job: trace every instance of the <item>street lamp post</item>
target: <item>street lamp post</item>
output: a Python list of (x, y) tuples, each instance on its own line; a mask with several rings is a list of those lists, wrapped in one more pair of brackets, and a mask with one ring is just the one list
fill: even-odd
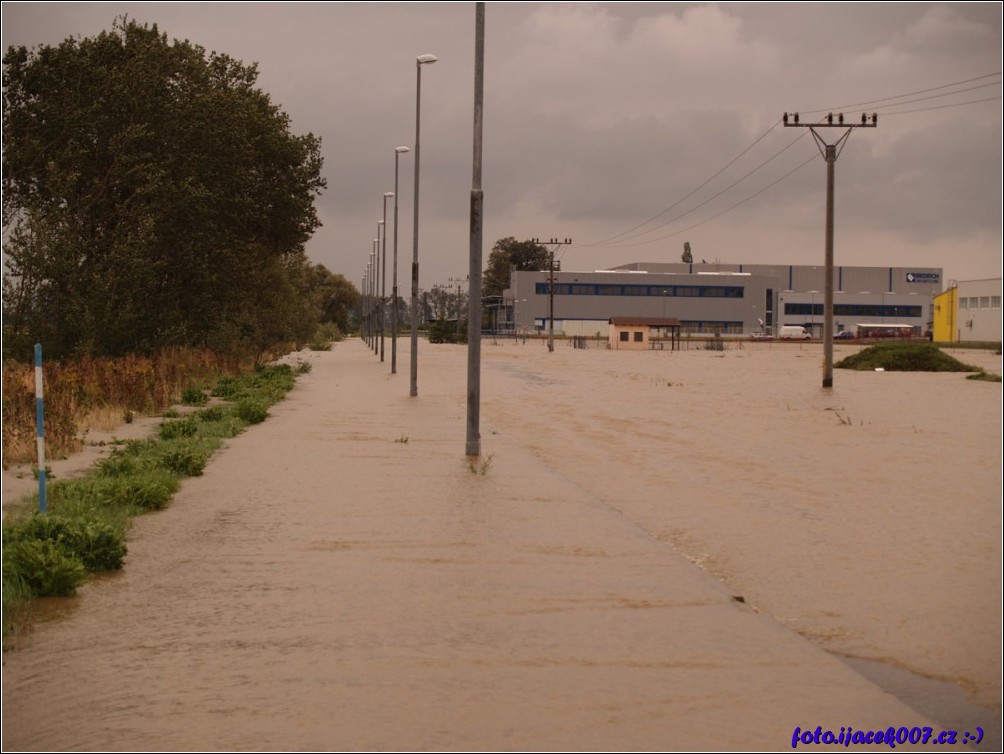
[(417, 387), (418, 327), (419, 264), (418, 260), (419, 242), (419, 196), (420, 174), (420, 131), (421, 75), (422, 65), (436, 62), (438, 58), (432, 54), (424, 54), (416, 57), (416, 121), (415, 138), (413, 236), (413, 253), (411, 299), (411, 336), (410, 395), (414, 398), (418, 393)]
[(397, 279), (398, 265), (398, 197), (399, 159), (400, 155), (409, 151), (408, 146), (400, 146), (395, 149), (394, 215), (393, 269), (392, 282), (392, 294), (393, 298), (392, 319), (392, 336), (391, 373), (396, 375), (397, 355), (397, 335), (399, 327), (398, 314), (398, 283)]
[(372, 304), (371, 308), (373, 313), (372, 322), (372, 345), (374, 354), (379, 354), (379, 329), (376, 319), (379, 314), (379, 305), (377, 300), (379, 291), (379, 239), (373, 239), (373, 250), (371, 254), (373, 275), (371, 277)]
[(386, 209), (387, 199), (393, 196), (393, 192), (385, 192), (383, 196), (383, 218), (379, 224), (383, 229), (381, 249), (382, 260), (381, 261), (382, 270), (381, 285), (381, 318), (380, 331), (381, 335), (380, 352), (380, 359), (383, 363), (385, 355), (385, 344), (384, 346), (386, 314), (385, 310), (386, 298), (386, 237), (387, 233), (386, 218)]
[(360, 298), (360, 334), (365, 344), (367, 341), (367, 323), (366, 319), (367, 313), (367, 281), (368, 269), (364, 268), (364, 272), (362, 276), (361, 285), (360, 289), (362, 294)]

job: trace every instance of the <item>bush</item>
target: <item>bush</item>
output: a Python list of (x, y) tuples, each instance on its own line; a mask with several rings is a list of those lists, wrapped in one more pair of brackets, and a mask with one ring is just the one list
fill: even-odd
[(309, 340), (307, 346), (310, 350), (317, 351), (326, 351), (331, 350), (333, 342), (340, 342), (344, 339), (344, 335), (337, 325), (331, 322), (327, 322), (319, 326)]
[(179, 475), (189, 477), (201, 476), (208, 461), (208, 455), (191, 446), (175, 446), (161, 453), (158, 459), (160, 465), (164, 468)]
[(54, 514), (32, 516), (3, 529), (4, 549), (19, 542), (36, 541), (46, 541), (53, 542), (60, 546), (66, 555), (78, 559), (89, 572), (121, 569), (127, 549), (124, 540), (124, 531), (108, 524), (93, 520), (70, 519)]
[(116, 449), (106, 458), (97, 463), (96, 468), (98, 476), (113, 477), (139, 474), (154, 465), (150, 462), (150, 454), (156, 443), (150, 440), (132, 440), (127, 442), (121, 447)]
[(222, 406), (213, 406), (199, 411), (197, 415), (200, 420), (204, 422), (214, 422), (221, 421), (224, 417), (224, 410)]
[(74, 593), (77, 587), (83, 583), (86, 578), (86, 570), (80, 560), (65, 553), (58, 543), (48, 540), (29, 540), (13, 543), (9, 546), (4, 547), (3, 558), (4, 573), (10, 572), (20, 578), (34, 596), (67, 596)]
[(217, 430), (217, 425), (203, 424), (206, 432), (196, 437), (161, 443), (155, 454), (157, 466), (161, 467), (181, 476), (201, 476), (208, 461), (220, 446), (222, 433), (214, 433), (209, 430)]
[(137, 464), (141, 467), (136, 473), (119, 476), (100, 475), (54, 484), (49, 491), (54, 510), (68, 509), (79, 513), (89, 511), (105, 509), (143, 511), (164, 509), (178, 487), (178, 480), (170, 471), (153, 466), (147, 461), (142, 461)]
[(454, 322), (448, 322), (444, 320), (439, 320), (429, 325), (429, 343), (444, 343), (463, 344), (467, 343), (467, 325), (466, 321), (461, 321), (458, 328), (458, 323)]
[(233, 377), (222, 377), (217, 383), (212, 392), (212, 396), (228, 399), (234, 397), (241, 388), (237, 379)]
[(142, 475), (132, 476), (115, 479), (106, 490), (106, 499), (110, 504), (123, 507), (131, 506), (145, 510), (159, 510), (165, 508), (179, 485), (178, 481), (169, 471), (161, 469), (152, 469)]
[(183, 389), (182, 398), (182, 402), (184, 405), (195, 406), (201, 406), (206, 404), (208, 400), (208, 397), (203, 390), (192, 387)]
[(187, 417), (181, 420), (165, 422), (161, 424), (158, 431), (160, 438), (166, 440), (175, 439), (181, 437), (190, 437), (195, 435), (199, 429), (197, 420), (193, 417)]
[(267, 407), (261, 402), (249, 399), (245, 399), (238, 402), (236, 411), (239, 418), (248, 424), (255, 424), (263, 422), (267, 417), (268, 414)]

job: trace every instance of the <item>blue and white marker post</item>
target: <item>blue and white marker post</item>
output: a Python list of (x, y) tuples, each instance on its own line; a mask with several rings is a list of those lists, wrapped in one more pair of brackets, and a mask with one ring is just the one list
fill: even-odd
[(44, 403), (42, 365), (42, 349), (41, 344), (35, 344), (35, 378), (36, 412), (37, 442), (39, 490), (39, 512), (45, 514), (47, 505), (46, 496), (46, 476), (44, 430)]

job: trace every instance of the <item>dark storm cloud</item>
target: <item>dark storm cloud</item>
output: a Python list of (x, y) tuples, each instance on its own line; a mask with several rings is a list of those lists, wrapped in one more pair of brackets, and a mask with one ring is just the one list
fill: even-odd
[[(838, 247), (846, 262), (945, 266), (947, 278), (1000, 275), (1001, 213), (1001, 101), (939, 109), (932, 107), (1000, 95), (1001, 13), (1000, 4), (918, 3), (859, 4), (493, 3), (487, 4), (484, 144), (485, 248), (502, 236), (570, 236), (583, 245), (621, 234), (663, 212), (661, 217), (613, 245), (569, 249), (568, 258), (585, 267), (610, 266), (639, 259), (676, 258), (686, 238), (708, 258), (753, 262), (810, 262), (820, 252), (825, 165), (809, 137), (769, 159), (804, 132), (777, 128), (705, 188), (673, 207), (776, 124), (784, 111), (842, 108), (880, 112), (880, 126), (854, 133), (837, 163)], [(473, 3), (41, 4), (5, 3), (3, 44), (55, 44), (68, 35), (92, 36), (123, 14), (259, 66), (260, 84), (291, 116), (294, 129), (322, 137), (329, 190), (317, 202), (324, 225), (307, 248), (313, 258), (356, 280), (366, 264), (385, 192), (393, 189), (394, 147), (413, 144), (415, 121), (415, 56), (431, 51), (441, 60), (423, 69), (421, 155), (423, 287), (466, 272), (473, 93)], [(954, 97), (908, 103), (887, 98), (997, 73), (973, 83), (993, 85)], [(401, 158), (401, 253), (410, 256), (413, 153)]]

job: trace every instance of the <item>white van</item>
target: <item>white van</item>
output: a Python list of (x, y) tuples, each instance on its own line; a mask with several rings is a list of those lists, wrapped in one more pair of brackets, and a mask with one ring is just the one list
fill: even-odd
[(785, 325), (780, 328), (778, 337), (781, 339), (796, 339), (807, 340), (811, 337), (805, 327), (794, 325)]

